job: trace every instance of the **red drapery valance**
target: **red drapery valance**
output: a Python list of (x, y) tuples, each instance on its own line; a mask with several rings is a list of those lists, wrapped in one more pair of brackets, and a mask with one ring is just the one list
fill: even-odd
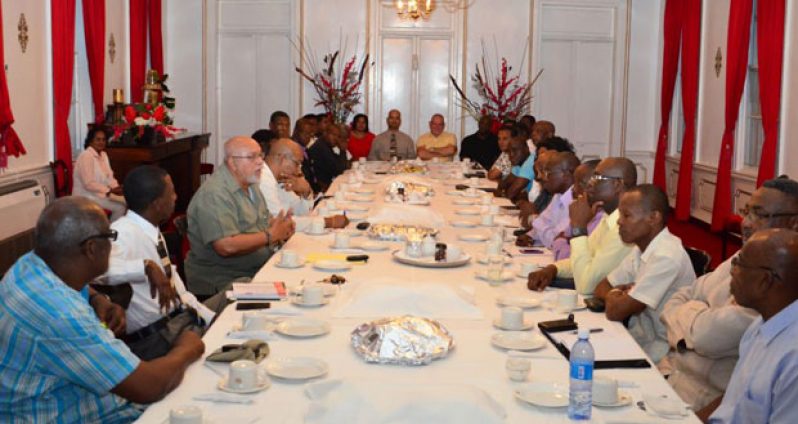
[[(13, 128), (14, 118), (10, 103), (10, 97), (5, 72), (0, 68), (0, 169), (7, 167), (8, 156), (11, 155), (17, 157), (21, 154), (25, 154), (26, 151), (16, 132)], [(0, 63), (5, 63), (4, 59), (2, 15), (2, 6), (0, 3)]]
[(142, 89), (144, 82), (146, 69), (147, 33), (147, 0), (130, 0), (130, 82), (131, 98), (132, 102), (137, 103), (142, 101), (143, 95)]
[[(55, 150), (56, 159), (64, 162), (71, 176), (72, 164), (72, 149), (68, 123), (68, 118), (71, 106), (74, 63), (75, 4), (75, 0), (56, 0), (51, 2), (53, 90), (54, 116)], [(71, 186), (71, 181), (64, 181), (63, 186), (67, 187)]]
[(95, 117), (95, 122), (104, 122), (104, 80), (105, 60), (104, 56), (105, 38), (105, 0), (82, 0), (82, 4), (86, 49), (92, 95)]
[(150, 59), (151, 68), (157, 70), (159, 75), (163, 76), (164, 70), (162, 31), (162, 0), (149, 0), (148, 8), (148, 12), (149, 19), (148, 23), (149, 33)]
[(760, 102), (764, 137), (757, 181), (757, 186), (761, 185), (764, 181), (775, 176), (777, 150), (778, 146), (778, 129), (781, 95), (784, 34), (785, 24), (785, 0), (759, 0), (757, 4), (757, 32)]

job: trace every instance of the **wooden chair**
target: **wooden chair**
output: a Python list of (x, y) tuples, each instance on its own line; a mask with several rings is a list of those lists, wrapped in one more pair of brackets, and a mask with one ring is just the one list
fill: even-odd
[(700, 277), (708, 272), (711, 260), (711, 256), (706, 251), (699, 249), (693, 248), (688, 246), (684, 246), (685, 250), (690, 258), (696, 277)]

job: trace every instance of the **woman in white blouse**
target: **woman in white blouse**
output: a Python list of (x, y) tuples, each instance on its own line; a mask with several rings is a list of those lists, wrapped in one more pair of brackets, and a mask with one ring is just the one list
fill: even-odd
[(79, 155), (74, 168), (73, 187), (72, 194), (88, 197), (103, 208), (111, 211), (110, 221), (113, 221), (124, 215), (127, 207), (123, 196), (122, 187), (114, 177), (106, 151), (107, 138), (105, 130), (100, 127), (94, 127), (89, 131), (84, 145), (85, 151)]

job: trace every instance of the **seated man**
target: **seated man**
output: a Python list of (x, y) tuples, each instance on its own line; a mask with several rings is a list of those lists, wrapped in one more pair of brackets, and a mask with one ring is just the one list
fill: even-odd
[[(693, 406), (693, 410), (698, 411), (722, 394), (726, 388), (737, 360), (741, 337), (750, 324), (759, 315), (755, 311), (741, 306), (730, 293), (730, 287), (733, 256), (721, 264), (712, 272), (700, 277), (691, 285), (680, 289), (666, 304), (660, 318), (666, 328), (671, 350), (658, 366), (680, 397)], [(785, 178), (767, 180), (759, 189), (755, 190), (746, 205), (742, 225), (742, 235), (745, 243), (755, 231), (771, 228), (798, 229), (798, 182)]]
[[(282, 213), (291, 212), (294, 218), (297, 231), (302, 231), (310, 225), (310, 217), (308, 216), (313, 208), (313, 193), (308, 183), (304, 179), (300, 167), (302, 159), (302, 151), (301, 146), (289, 139), (280, 139), (272, 142), (270, 148), (269, 153), (265, 159), (266, 165), (262, 174), (259, 187), (266, 201), (267, 207), (273, 218)], [(349, 223), (345, 215), (336, 215), (325, 218), (326, 228), (343, 228)]]
[(622, 196), (618, 208), (621, 213), (618, 222), (620, 238), (626, 243), (636, 245), (621, 264), (616, 268), (595, 288), (594, 297), (605, 301), (607, 318), (613, 321), (623, 321), (629, 319), (628, 331), (652, 360), (657, 363), (668, 351), (666, 328), (659, 320), (665, 304), (680, 287), (690, 284), (695, 278), (693, 266), (679, 238), (671, 234), (666, 226), (669, 207), (667, 196), (662, 190), (652, 184), (642, 184), (628, 190)]
[(460, 159), (470, 158), (472, 162), (479, 163), (484, 170), (489, 170), (499, 156), (499, 149), (497, 136), (491, 132), (491, 127), (493, 122), (490, 116), (485, 115), (479, 119), (477, 132), (466, 137), (462, 140), (461, 145)]
[(274, 139), (290, 137), (290, 117), (285, 111), (276, 111), (271, 114), (268, 125), (269, 129), (260, 129), (252, 134), (252, 138), (256, 140), (262, 146)]
[(345, 126), (332, 123), (326, 126), (326, 131), (323, 137), (308, 146), (308, 153), (312, 171), (316, 179), (317, 186), (312, 188), (317, 192), (326, 192), (333, 180), (347, 169), (348, 164), (346, 144), (348, 141), (348, 134)]
[(579, 165), (579, 161), (573, 153), (564, 153), (548, 151), (540, 156), (539, 160), (541, 164), (539, 176), (543, 190), (554, 195), (551, 202), (532, 222), (532, 229), (527, 233), (519, 237), (516, 244), (522, 246), (541, 245), (551, 250), (556, 236), (568, 229), (570, 221), (568, 209), (573, 199), (572, 195), (575, 169)]
[[(583, 295), (591, 295), (597, 284), (619, 265), (632, 248), (621, 240), (618, 230), (619, 213), (617, 207), (621, 195), (625, 191), (635, 186), (637, 177), (635, 165), (628, 158), (612, 157), (603, 160), (598, 164), (589, 184), (585, 195), (574, 200), (569, 207), (571, 239), (571, 256), (529, 274), (527, 287), (531, 290), (541, 290), (550, 285), (555, 278), (573, 278), (576, 290)], [(587, 226), (592, 221), (600, 208), (605, 214), (594, 231), (588, 236)]]
[(525, 191), (530, 189), (534, 178), (534, 163), (535, 159), (530, 153), (527, 146), (525, 128), (519, 124), (513, 125), (512, 136), (509, 148), (509, 154), (512, 166), (511, 172), (506, 178), (499, 182), (495, 195), (507, 198), (514, 202), (519, 201), (526, 196)]
[(507, 177), (510, 174), (512, 166), (509, 156), (509, 147), (512, 136), (512, 126), (505, 123), (498, 131), (497, 138), (500, 154), (489, 169), (487, 174), (487, 178), (492, 181), (500, 181)]
[(417, 144), (417, 157), (423, 160), (431, 160), (436, 158), (441, 161), (452, 161), (452, 159), (457, 152), (457, 141), (455, 135), (444, 131), (445, 127), (445, 121), (442, 114), (434, 114), (429, 121), (430, 132), (426, 133), (419, 137)]
[(739, 358), (721, 402), (709, 419), (709, 423), (794, 423), (798, 414), (798, 346), (798, 274), (795, 267), (798, 262), (798, 233), (785, 229), (769, 229), (755, 233), (744, 245), (732, 263), (731, 294), (741, 306), (751, 308), (760, 314), (746, 330), (739, 344)]
[(74, 196), (57, 199), (44, 209), (36, 225), (34, 250), (21, 257), (11, 268), (0, 283), (0, 412), (0, 422), (131, 422), (141, 414), (141, 407), (134, 403), (152, 403), (162, 398), (179, 384), (186, 368), (202, 356), (205, 346), (196, 332), (183, 332), (165, 356), (152, 361), (141, 361), (98, 319), (91, 307), (107, 300), (89, 290), (86, 283), (106, 272), (112, 239), (116, 238), (102, 209), (84, 197)]
[(188, 237), (191, 247), (185, 262), (185, 269), (189, 290), (202, 299), (227, 290), (233, 280), (241, 278), (252, 278), (271, 256), (278, 246), (293, 235), (295, 224), (289, 213), (270, 218), (263, 195), (257, 187), (264, 164), (260, 147), (253, 139), (242, 136), (230, 138), (224, 145), (225, 155), (224, 165), (219, 167), (215, 173), (202, 184), (190, 202), (187, 213), (188, 225)]
[(532, 126), (530, 133), (530, 144), (531, 142), (530, 150), (536, 150), (537, 147), (541, 142), (546, 140), (555, 136), (556, 130), (555, 126), (552, 122), (544, 120), (540, 120), (535, 122)]
[(111, 227), (118, 235), (112, 246), (108, 272), (99, 281), (108, 284), (131, 283), (132, 297), (127, 310), (127, 330), (122, 339), (139, 358), (146, 360), (158, 358), (168, 353), (182, 332), (192, 330), (201, 335), (212, 320), (227, 304), (225, 295), (220, 293), (206, 301), (206, 305), (199, 302), (194, 295), (187, 291), (182, 280), (171, 263), (165, 241), (158, 227), (172, 216), (177, 196), (171, 178), (163, 169), (150, 165), (144, 165), (133, 169), (125, 178), (125, 198), (129, 208), (126, 215), (113, 223)]
[[(601, 159), (593, 159), (579, 165), (574, 172), (574, 182), (572, 190), (572, 198), (577, 199), (585, 195), (590, 180), (596, 167)], [(551, 248), (554, 255), (555, 261), (570, 258), (570, 240), (572, 236), (570, 225), (570, 214), (569, 216), (569, 224), (564, 231), (556, 236)], [(604, 215), (603, 209), (599, 209), (587, 226), (587, 232), (589, 236), (598, 225)]]
[(368, 161), (388, 161), (395, 157), (399, 160), (416, 159), (416, 149), (412, 139), (409, 135), (399, 130), (401, 123), (401, 113), (396, 109), (390, 110), (386, 119), (388, 130), (377, 135), (374, 140), (368, 156)]

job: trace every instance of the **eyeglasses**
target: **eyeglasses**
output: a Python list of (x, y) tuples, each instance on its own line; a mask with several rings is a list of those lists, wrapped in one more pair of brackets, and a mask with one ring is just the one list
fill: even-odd
[(746, 207), (740, 211), (743, 217), (751, 221), (758, 221), (767, 219), (768, 220), (773, 218), (784, 217), (798, 216), (798, 212), (775, 212), (771, 213), (764, 211), (758, 207), (752, 208)]
[(294, 159), (293, 155), (288, 154), (284, 154), (283, 157), (284, 158), (290, 160), (296, 167), (300, 167), (302, 165), (302, 161)]
[(266, 156), (263, 152), (261, 152), (251, 155), (233, 155), (229, 156), (230, 158), (237, 159), (257, 160), (259, 158), (262, 160), (264, 160)]
[(545, 179), (552, 175), (563, 172), (563, 170), (558, 168), (559, 169), (549, 170), (539, 170), (538, 173), (540, 177), (540, 178)]
[(616, 180), (623, 180), (623, 177), (615, 176), (611, 176), (594, 173), (590, 178), (588, 182), (588, 185), (596, 185), (603, 181)]
[(81, 241), (78, 245), (82, 246), (90, 240), (95, 239), (108, 239), (112, 241), (116, 241), (118, 236), (118, 231), (111, 229), (107, 232), (98, 234), (90, 236)]
[(759, 265), (747, 264), (742, 261), (739, 256), (732, 257), (731, 263), (732, 267), (735, 267), (751, 269), (757, 269), (769, 272), (773, 277), (777, 279), (781, 279), (781, 276), (773, 269), (769, 267), (761, 266)]

